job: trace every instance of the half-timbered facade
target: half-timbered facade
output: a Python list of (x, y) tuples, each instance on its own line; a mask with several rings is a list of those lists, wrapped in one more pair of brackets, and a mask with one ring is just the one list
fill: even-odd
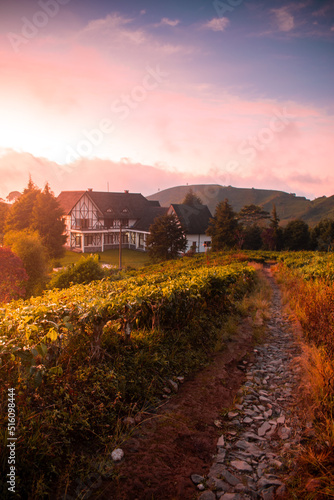
[(66, 230), (67, 240), (66, 246), (70, 249), (85, 252), (103, 251), (119, 247), (120, 237), (122, 242), (122, 247), (146, 251), (146, 238), (149, 233), (149, 228), (155, 218), (166, 213), (168, 208), (160, 207), (159, 202), (147, 200), (142, 194), (128, 192), (120, 193), (96, 192), (90, 189), (86, 191), (64, 191), (58, 196), (58, 200), (65, 213)]
[(67, 238), (66, 247), (71, 250), (82, 252), (95, 252), (118, 248), (121, 239), (122, 247), (138, 250), (146, 251), (146, 240), (150, 227), (156, 218), (167, 213), (176, 215), (187, 236), (187, 251), (191, 248), (198, 252), (204, 252), (211, 243), (211, 239), (205, 233), (211, 217), (211, 213), (206, 205), (191, 206), (180, 204), (172, 204), (169, 208), (160, 206), (159, 201), (149, 201), (142, 194), (125, 192), (121, 193), (97, 192), (90, 189), (86, 191), (62, 191), (58, 197), (58, 201), (65, 212), (66, 234)]

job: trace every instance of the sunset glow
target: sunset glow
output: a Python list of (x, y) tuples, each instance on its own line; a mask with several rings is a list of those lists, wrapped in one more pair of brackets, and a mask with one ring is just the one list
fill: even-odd
[(0, 197), (5, 198), (10, 191), (24, 189), (30, 175), (41, 188), (47, 180), (56, 194), (65, 189), (87, 189), (105, 190), (108, 183), (112, 191), (127, 189), (147, 195), (168, 187), (188, 183), (204, 183), (285, 190), (310, 197), (334, 195), (333, 161), (334, 157), (334, 4), (330, 1), (311, 0), (306, 2), (213, 2), (199, 1), (158, 3), (151, 0), (122, 2), (63, 0), (21, 1), (1, 6), (0, 35), (0, 172), (1, 176)]

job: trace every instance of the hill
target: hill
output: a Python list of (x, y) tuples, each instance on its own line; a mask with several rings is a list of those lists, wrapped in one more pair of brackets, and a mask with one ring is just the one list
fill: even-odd
[(208, 206), (212, 214), (214, 214), (216, 205), (221, 201), (227, 198), (235, 211), (239, 211), (243, 206), (251, 204), (259, 205), (271, 213), (274, 203), (283, 225), (294, 219), (299, 218), (313, 226), (326, 217), (334, 218), (334, 196), (328, 197), (321, 197), (311, 201), (303, 197), (281, 191), (250, 188), (237, 188), (230, 186), (213, 185), (195, 185), (179, 186), (163, 190), (147, 197), (150, 200), (154, 200), (159, 201), (162, 206), (168, 206), (172, 203), (181, 203), (189, 190), (192, 189), (195, 194), (201, 198), (202, 202)]

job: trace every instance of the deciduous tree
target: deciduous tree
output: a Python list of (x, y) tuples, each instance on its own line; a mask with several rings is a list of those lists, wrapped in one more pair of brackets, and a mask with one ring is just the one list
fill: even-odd
[(322, 220), (315, 226), (311, 232), (311, 243), (312, 249), (316, 250), (325, 251), (329, 251), (333, 249), (334, 241), (334, 220), (326, 218)]
[(2, 202), (0, 200), (0, 234), (1, 236), (4, 232), (5, 225), (6, 219), (8, 215), (9, 211), (11, 207), (8, 203)]
[(284, 241), (284, 248), (287, 250), (291, 250), (295, 251), (300, 250), (308, 250), (310, 243), (310, 236), (308, 224), (301, 220), (294, 220), (290, 221), (284, 229), (283, 235)]
[(253, 224), (250, 226), (246, 226), (243, 230), (244, 241), (243, 244), (242, 248), (250, 250), (259, 250), (262, 246), (262, 239), (261, 235), (262, 231), (258, 224)]
[(29, 278), (26, 285), (26, 296), (36, 295), (40, 294), (45, 287), (47, 280), (47, 258), (45, 248), (42, 243), (40, 236), (37, 232), (31, 233), (27, 231), (12, 231), (5, 234), (4, 241), (11, 249), (22, 261), (27, 274)]

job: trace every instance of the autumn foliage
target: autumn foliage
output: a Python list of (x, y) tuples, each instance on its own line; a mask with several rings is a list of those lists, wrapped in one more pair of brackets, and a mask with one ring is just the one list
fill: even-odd
[(8, 247), (0, 247), (0, 303), (10, 302), (10, 300), (19, 298), (25, 296), (25, 284), (28, 279), (28, 276), (23, 266), (21, 259), (14, 254)]

